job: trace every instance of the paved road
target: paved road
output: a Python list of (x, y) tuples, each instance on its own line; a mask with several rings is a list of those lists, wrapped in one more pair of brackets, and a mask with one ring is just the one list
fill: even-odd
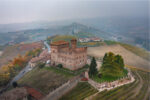
[[(18, 75), (13, 78), (14, 79), (10, 82), (10, 86), (13, 82), (17, 81), (22, 77), (28, 72), (31, 70), (32, 70), (32, 69), (29, 64), (18, 74)], [(46, 41), (44, 41), (44, 45), (48, 48), (48, 52), (50, 52), (50, 47)]]
[(29, 66), (29, 63), (25, 68), (20, 71), (20, 73), (11, 80), (10, 83), (8, 83), (6, 87), (1, 90), (0, 89), (0, 94), (1, 94), (7, 90), (12, 84), (13, 82), (17, 81), (22, 77), (28, 72), (33, 69)]
[(48, 43), (46, 42), (48, 41), (44, 41), (44, 45), (47, 47), (49, 54), (51, 50), (50, 51), (50, 47)]
[[(26, 67), (20, 71), (18, 75), (16, 75), (4, 89), (0, 90), (0, 94), (4, 92), (6, 90), (11, 86), (13, 82), (17, 81), (22, 77), (28, 72), (32, 70), (34, 68), (30, 67), (29, 62)], [(44, 45), (48, 48), (48, 52), (50, 53), (50, 47), (47, 42), (48, 41), (44, 41)]]
[(13, 82), (17, 81), (22, 77), (28, 72), (31, 70), (32, 70), (32, 69), (29, 64), (25, 67), (25, 68), (21, 70), (19, 74), (13, 78), (14, 79), (10, 82), (10, 86)]

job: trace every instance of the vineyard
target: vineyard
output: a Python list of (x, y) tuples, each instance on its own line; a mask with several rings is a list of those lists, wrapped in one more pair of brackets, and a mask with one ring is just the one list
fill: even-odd
[(123, 86), (116, 88), (113, 89), (108, 91), (106, 90), (103, 91), (98, 93), (94, 88), (89, 85), (91, 84), (85, 83), (80, 83), (73, 89), (68, 93), (63, 96), (60, 100), (150, 100), (150, 81), (149, 76), (150, 78), (150, 74), (149, 72), (139, 71), (141, 70), (137, 70), (133, 69), (132, 72), (135, 78), (135, 81), (133, 83), (127, 84)]
[(86, 82), (80, 82), (82, 83), (78, 83), (78, 85), (68, 93), (61, 98), (59, 99), (62, 100), (82, 100), (87, 97), (97, 92), (97, 90), (91, 86), (91, 85)]
[(142, 71), (137, 70), (133, 70), (135, 71), (132, 71), (135, 77), (136, 81), (133, 82), (133, 83), (122, 86), (109, 91), (106, 91), (106, 90), (99, 93), (90, 100), (100, 100), (98, 99), (103, 100), (149, 100), (150, 98), (149, 99), (150, 93), (150, 83), (149, 76), (150, 78), (150, 73)]

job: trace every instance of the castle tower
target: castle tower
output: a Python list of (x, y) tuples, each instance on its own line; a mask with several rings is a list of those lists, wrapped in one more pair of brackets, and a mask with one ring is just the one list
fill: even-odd
[(71, 45), (72, 49), (75, 49), (77, 46), (77, 40), (76, 39), (72, 39), (71, 41)]

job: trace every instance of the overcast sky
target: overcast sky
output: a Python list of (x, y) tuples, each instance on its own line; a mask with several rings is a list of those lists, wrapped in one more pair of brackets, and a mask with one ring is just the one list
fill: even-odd
[(148, 16), (148, 4), (149, 4), (148, 0), (128, 0), (130, 1), (124, 0), (0, 0), (0, 24), (14, 23), (27, 22), (43, 20), (53, 21), (58, 20), (84, 18), (104, 17), (107, 16), (138, 16), (136, 17), (144, 16)]

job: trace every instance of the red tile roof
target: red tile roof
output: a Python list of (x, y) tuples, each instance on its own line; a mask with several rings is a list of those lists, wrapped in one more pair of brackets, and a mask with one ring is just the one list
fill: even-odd
[(32, 88), (25, 86), (25, 87), (27, 90), (28, 94), (29, 94), (34, 98), (37, 100), (41, 100), (44, 96), (43, 94), (33, 88)]

